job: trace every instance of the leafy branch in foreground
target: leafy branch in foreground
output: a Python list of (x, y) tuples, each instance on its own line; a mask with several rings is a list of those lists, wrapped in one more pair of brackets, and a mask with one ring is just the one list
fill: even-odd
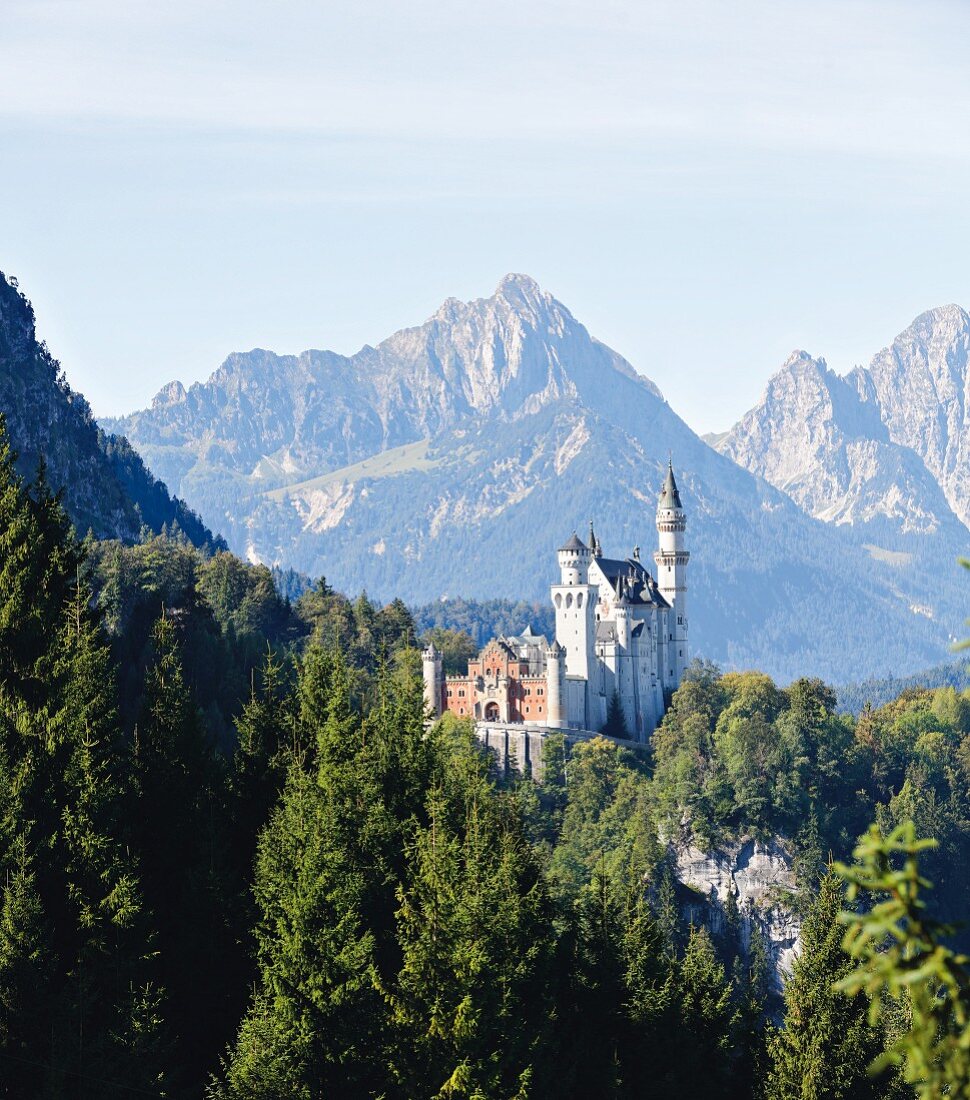
[(848, 926), (843, 947), (861, 964), (835, 986), (851, 996), (863, 991), (870, 997), (870, 1022), (875, 1024), (885, 1010), (885, 998), (907, 999), (911, 1017), (908, 1027), (872, 1067), (874, 1073), (888, 1065), (902, 1066), (905, 1081), (915, 1086), (920, 1100), (932, 1100), (944, 1096), (970, 1098), (970, 975), (967, 970), (968, 958), (944, 945), (953, 928), (929, 917), (922, 894), (933, 885), (919, 873), (919, 853), (936, 846), (936, 840), (917, 838), (913, 821), (904, 822), (886, 836), (873, 824), (854, 850), (855, 865), (835, 864), (835, 870), (848, 882), (848, 901), (867, 894), (875, 903), (867, 911), (842, 913), (840, 919)]

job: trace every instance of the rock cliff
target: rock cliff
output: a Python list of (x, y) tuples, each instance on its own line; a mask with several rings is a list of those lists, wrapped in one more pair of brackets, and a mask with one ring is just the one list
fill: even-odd
[(796, 888), (791, 852), (786, 842), (777, 838), (764, 842), (747, 838), (727, 847), (709, 852), (687, 845), (671, 849), (677, 880), (698, 894), (696, 903), (685, 905), (687, 919), (696, 924), (707, 923), (716, 935), (724, 931), (726, 903), (732, 894), (736, 902), (741, 923), (742, 943), (746, 951), (753, 925), (757, 925), (765, 939), (771, 959), (774, 990), (780, 996), (785, 977), (789, 974), (800, 947), (801, 919), (792, 905)]

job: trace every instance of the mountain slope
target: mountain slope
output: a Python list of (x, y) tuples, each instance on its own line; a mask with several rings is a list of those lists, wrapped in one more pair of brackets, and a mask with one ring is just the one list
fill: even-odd
[(70, 389), (46, 345), (37, 342), (33, 309), (15, 282), (0, 273), (0, 411), (4, 414), (11, 441), (18, 454), (17, 469), (27, 479), (34, 478), (43, 457), (48, 482), (63, 493), (64, 506), (81, 535), (91, 529), (99, 538), (137, 539), (144, 524), (156, 531), (176, 523), (196, 545), (212, 541), (212, 535), (182, 502), (171, 498), (165, 486), (154, 478), (126, 439), (105, 434), (97, 425), (84, 398)]
[(655, 545), (654, 511), (667, 455), (673, 453), (689, 513), (691, 628), (694, 647), (732, 665), (757, 665), (782, 677), (811, 673), (843, 679), (850, 655), (860, 676), (936, 663), (950, 633), (948, 600), (924, 591), (918, 570), (901, 569), (896, 558), (875, 558), (855, 540), (805, 515), (790, 498), (704, 444), (668, 406), (657, 387), (589, 334), (568, 310), (525, 276), (508, 276), (491, 298), (465, 303), (450, 299), (426, 322), (348, 357), (315, 350), (285, 357), (262, 351), (232, 355), (205, 384), (167, 386), (148, 409), (110, 424), (130, 437), (149, 464), (247, 556), (321, 574), (339, 587), (424, 602), (442, 596), (546, 598), (560, 541), (593, 517), (607, 550), (628, 553), (637, 541), (648, 555)]

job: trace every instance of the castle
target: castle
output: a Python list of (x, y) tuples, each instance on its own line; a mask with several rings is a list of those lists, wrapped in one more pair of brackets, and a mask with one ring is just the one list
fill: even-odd
[(686, 517), (670, 463), (655, 513), (660, 546), (653, 556), (658, 570), (656, 580), (641, 560), (639, 547), (626, 559), (606, 558), (591, 522), (588, 545), (574, 533), (558, 551), (559, 580), (550, 587), (555, 614), (555, 637), (551, 644), (528, 628), (522, 635), (493, 639), (468, 666), (466, 675), (444, 675), (441, 654), (432, 646), (423, 652), (425, 699), (436, 717), (446, 711), (475, 719), (480, 737), (497, 727), (590, 734), (607, 728), (636, 742), (646, 742), (659, 722), (688, 662)]

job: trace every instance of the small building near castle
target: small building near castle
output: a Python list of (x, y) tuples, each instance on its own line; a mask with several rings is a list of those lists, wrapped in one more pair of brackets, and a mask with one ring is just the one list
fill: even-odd
[(555, 612), (555, 637), (550, 641), (528, 628), (521, 635), (494, 639), (468, 665), (466, 674), (444, 676), (441, 656), (432, 645), (423, 654), (425, 697), (429, 708), (436, 717), (447, 711), (474, 719), (480, 733), (496, 726), (587, 735), (603, 730), (609, 714), (615, 726), (619, 713), (628, 739), (645, 743), (661, 718), (688, 665), (686, 517), (671, 463), (659, 497), (656, 520), (660, 548), (653, 555), (657, 571), (655, 578), (642, 560), (639, 546), (626, 558), (606, 557), (591, 522), (587, 543), (574, 532), (557, 551), (559, 577), (551, 586), (551, 599)]

